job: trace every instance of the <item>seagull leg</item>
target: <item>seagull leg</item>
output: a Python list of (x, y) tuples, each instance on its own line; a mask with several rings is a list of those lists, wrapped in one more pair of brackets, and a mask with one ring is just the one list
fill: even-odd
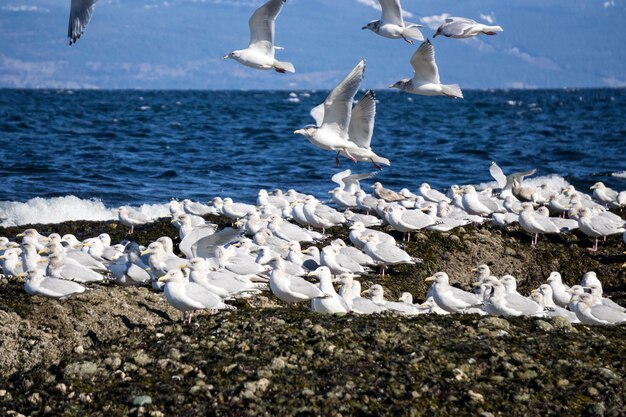
[(382, 167), (371, 159), (370, 159), (375, 168), (379, 169), (377, 170), (382, 170)]
[(350, 154), (348, 150), (344, 148), (344, 153), (345, 151), (346, 156), (354, 162), (356, 163), (357, 162), (356, 158), (355, 158)]
[(405, 41), (406, 42), (412, 45), (414, 44), (414, 41), (408, 38), (403, 35), (401, 35), (402, 37)]

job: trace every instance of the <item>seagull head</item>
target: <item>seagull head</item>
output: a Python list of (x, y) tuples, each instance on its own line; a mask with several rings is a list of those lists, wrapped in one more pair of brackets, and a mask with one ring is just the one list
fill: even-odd
[(239, 57), (240, 56), (240, 52), (238, 51), (233, 51), (228, 54), (224, 56), (223, 55), (223, 59), (227, 59), (231, 58), (235, 59)]
[(362, 27), (362, 30), (368, 29), (373, 31), (374, 32), (378, 32), (378, 31), (380, 27), (380, 21), (378, 20), (374, 20), (372, 21), (371, 21), (366, 25)]
[(306, 126), (305, 128), (296, 130), (295, 129), (294, 134), (299, 134), (304, 136), (308, 138), (313, 137), (316, 131), (317, 131), (317, 127), (315, 126)]
[(401, 90), (403, 90), (407, 89), (409, 85), (411, 80), (409, 79), (402, 79), (393, 84), (391, 84), (387, 87), (392, 88), (397, 88)]

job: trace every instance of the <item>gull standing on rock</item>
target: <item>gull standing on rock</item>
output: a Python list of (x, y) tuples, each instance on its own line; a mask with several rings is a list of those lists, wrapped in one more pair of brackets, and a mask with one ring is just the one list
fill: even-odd
[(275, 296), (288, 304), (311, 300), (317, 298), (324, 298), (328, 296), (315, 285), (297, 276), (288, 275), (279, 267), (272, 269), (270, 275), (270, 279), (269, 283), (270, 289)]
[(273, 69), (278, 72), (282, 73), (289, 72), (296, 72), (292, 63), (278, 61), (274, 58), (275, 52), (274, 42), (275, 24), (275, 20), (282, 8), (286, 0), (270, 0), (256, 10), (249, 20), (250, 38), (250, 42), (248, 48), (231, 52), (223, 57), (224, 59), (231, 58), (244, 65), (253, 68), (266, 70)]
[(421, 259), (412, 257), (405, 251), (394, 245), (380, 241), (379, 236), (375, 234), (370, 234), (363, 239), (367, 242), (364, 247), (364, 252), (372, 258), (372, 259), (380, 264), (380, 274), (384, 276), (386, 265), (407, 264), (414, 264), (421, 261)]
[(82, 293), (86, 291), (86, 288), (77, 283), (60, 279), (44, 276), (43, 271), (37, 269), (27, 271), (27, 278), (24, 287), (25, 291), (31, 295), (38, 295), (51, 298), (63, 299), (73, 295)]
[(128, 234), (133, 234), (134, 230), (134, 226), (141, 225), (151, 222), (152, 220), (142, 213), (138, 211), (130, 209), (127, 207), (123, 206), (118, 209), (119, 221), (125, 226), (130, 227)]
[(532, 235), (532, 240), (531, 244), (533, 245), (537, 244), (539, 234), (554, 233), (560, 233), (559, 229), (550, 219), (535, 212), (531, 203), (526, 202), (522, 204), (523, 209), (519, 214), (519, 224), (524, 230)]
[(335, 314), (348, 313), (351, 309), (343, 297), (339, 296), (335, 290), (331, 278), (331, 271), (326, 266), (321, 266), (307, 275), (310, 277), (316, 277), (320, 282), (320, 290), (328, 296), (324, 298), (315, 298), (311, 300), (311, 310), (315, 312), (329, 314)]
[(626, 323), (626, 313), (613, 309), (602, 304), (596, 304), (593, 295), (584, 293), (577, 296), (578, 300), (574, 303), (574, 307), (573, 309), (581, 323), (591, 325), (607, 325)]
[(396, 88), (409, 93), (428, 96), (446, 96), (450, 98), (463, 98), (463, 94), (458, 84), (445, 85), (441, 84), (437, 65), (435, 61), (435, 55), (434, 48), (429, 40), (425, 40), (412, 56), (410, 62), (414, 70), (414, 75), (412, 79), (407, 78), (399, 81), (389, 86), (391, 88)]
[(482, 301), (478, 295), (453, 287), (449, 283), (449, 277), (447, 273), (443, 272), (437, 272), (432, 276), (425, 279), (426, 282), (434, 282), (429, 291), (437, 305), (446, 311), (452, 313), (463, 312), (467, 309), (480, 305)]
[(422, 25), (406, 22), (404, 22), (402, 14), (403, 12), (400, 4), (400, 0), (379, 0), (382, 11), (381, 19), (372, 21), (362, 28), (363, 30), (368, 29), (379, 35), (387, 38), (396, 39), (401, 38), (411, 45), (415, 43), (410, 38), (422, 41), (424, 38), (419, 29)]
[(501, 32), (504, 30), (499, 26), (490, 26), (478, 23), (471, 19), (460, 17), (451, 17), (446, 19), (444, 23), (439, 27), (433, 37), (434, 38), (439, 35), (459, 39), (463, 39), (473, 37), (480, 34), (491, 35), (496, 35), (496, 32)]
[(561, 273), (554, 271), (552, 271), (547, 280), (548, 285), (552, 288), (552, 299), (555, 304), (561, 307), (565, 308), (569, 303), (571, 299), (572, 295), (569, 291), (570, 291), (570, 287), (564, 284), (563, 285)]
[(194, 311), (208, 309), (213, 311), (225, 309), (235, 310), (235, 307), (225, 304), (220, 297), (212, 293), (203, 287), (195, 283), (187, 281), (180, 269), (169, 271), (166, 275), (159, 277), (158, 281), (165, 284), (163, 288), (167, 302), (178, 310), (183, 312), (183, 318), (188, 317), (188, 322), (190, 323)]
[(623, 220), (619, 223), (613, 221), (609, 218), (601, 215), (593, 215), (591, 210), (585, 207), (579, 208), (579, 219), (578, 217), (579, 228), (583, 233), (595, 239), (593, 248), (588, 249), (591, 251), (597, 251), (598, 245), (598, 237), (605, 237), (613, 234), (624, 233), (626, 228), (626, 224)]

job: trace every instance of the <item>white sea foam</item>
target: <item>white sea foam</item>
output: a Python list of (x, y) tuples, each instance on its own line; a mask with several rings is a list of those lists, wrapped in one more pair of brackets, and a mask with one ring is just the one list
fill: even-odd
[[(115, 208), (107, 208), (102, 201), (95, 199), (82, 199), (72, 195), (63, 197), (45, 198), (34, 198), (24, 202), (0, 201), (0, 226), (5, 227), (19, 226), (26, 224), (41, 224), (60, 223), (65, 221), (80, 220), (102, 221), (115, 220), (119, 217)], [(145, 204), (139, 207), (132, 207), (151, 218), (155, 218), (168, 216), (168, 204), (149, 205)]]
[(619, 171), (621, 172), (616, 172), (611, 174), (612, 177), (622, 178), (626, 178), (626, 171)]

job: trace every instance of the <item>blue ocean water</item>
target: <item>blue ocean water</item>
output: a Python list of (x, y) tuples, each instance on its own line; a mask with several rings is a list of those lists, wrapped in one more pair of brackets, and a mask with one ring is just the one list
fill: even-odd
[[(102, 91), (0, 90), (0, 174), (2, 178), (0, 201), (25, 201), (34, 197), (74, 196), (100, 199), (108, 206), (166, 202), (171, 198), (187, 198), (204, 201), (217, 195), (230, 196), (243, 201), (255, 201), (259, 188), (292, 188), (322, 197), (334, 186), (329, 177), (346, 167), (356, 172), (372, 171), (372, 164), (355, 164), (344, 158), (337, 169), (333, 152), (319, 150), (293, 131), (313, 122), (308, 111), (323, 100), (328, 92), (297, 92), (290, 97), (287, 91)], [(389, 187), (417, 189), (424, 180), (440, 190), (454, 184), (490, 182), (488, 167), (493, 159), (507, 172), (537, 168), (538, 175), (557, 173), (583, 190), (598, 180), (618, 189), (626, 189), (626, 179), (610, 174), (626, 170), (626, 89), (593, 89), (587, 90), (466, 91), (464, 100), (422, 97), (387, 91), (377, 92), (378, 104), (373, 149), (393, 162), (375, 178)]]

